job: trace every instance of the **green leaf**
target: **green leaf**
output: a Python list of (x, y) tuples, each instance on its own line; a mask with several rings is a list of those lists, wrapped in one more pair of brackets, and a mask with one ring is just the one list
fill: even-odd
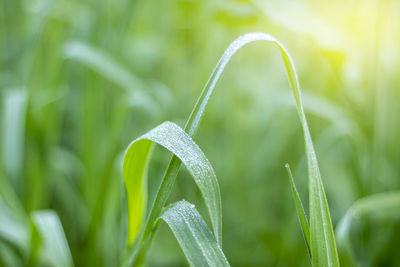
[(63, 228), (58, 216), (54, 211), (48, 210), (44, 210), (40, 211), (32, 212), (32, 219), (34, 223), (38, 230), (43, 242), (43, 249), (41, 255), (42, 260), (48, 264), (52, 266), (73, 266), (72, 258), (66, 238), (64, 233)]
[(191, 267), (192, 266), (202, 266), (206, 267), (211, 266), (230, 266), (223, 252), (205, 223), (197, 211), (194, 206), (184, 200), (182, 200), (169, 207), (160, 217), (163, 220), (168, 224), (178, 241)]
[(339, 266), (339, 262), (334, 234), (331, 220), (327, 201), (322, 182), (315, 152), (302, 104), (301, 98), (300, 87), (292, 59), (283, 45), (278, 41), (273, 38), (273, 42), (278, 45), (284, 62), (297, 107), (304, 134), (305, 145), (308, 165), (309, 179), (310, 227), (310, 244), (313, 266)]
[[(132, 245), (138, 236), (145, 215), (147, 196), (147, 167), (150, 156), (151, 149), (154, 142), (164, 147), (178, 157), (184, 164), (194, 179), (202, 194), (209, 212), (215, 236), (217, 240), (221, 240), (222, 217), (221, 212), (221, 201), (218, 181), (211, 165), (201, 150), (185, 132), (178, 126), (171, 122), (165, 122), (131, 143), (125, 155), (123, 165), (123, 173), (126, 191), (128, 218), (128, 245)], [(159, 190), (158, 195), (166, 193)], [(168, 194), (163, 197), (168, 197)]]
[(372, 195), (358, 200), (349, 208), (345, 214), (341, 219), (338, 224), (336, 228), (336, 236), (338, 241), (338, 245), (352, 263), (352, 265), (356, 265), (355, 262), (355, 258), (354, 254), (349, 237), (349, 233), (351, 225), (352, 219), (359, 217), (392, 210), (396, 212), (397, 216), (400, 205), (400, 191), (392, 191)]
[(75, 60), (98, 72), (100, 74), (119, 85), (122, 88), (129, 91), (133, 88), (143, 89), (143, 85), (140, 79), (135, 76), (123, 67), (114, 59), (104, 51), (85, 43), (77, 41), (70, 41), (64, 45), (64, 54), (66, 58)]
[(74, 60), (88, 67), (119, 86), (123, 89), (130, 95), (132, 95), (132, 104), (145, 107), (149, 110), (158, 110), (158, 107), (155, 102), (145, 90), (146, 86), (141, 80), (130, 72), (104, 51), (85, 43), (76, 41), (70, 41), (64, 45), (64, 56), (68, 59)]
[(303, 234), (309, 254), (310, 258), (313, 258), (311, 257), (310, 246), (310, 240), (309, 227), (308, 223), (302, 203), (302, 202), (295, 184), (291, 170), (289, 164), (286, 164), (285, 166), (287, 170), (290, 179), (292, 192), (295, 202), (297, 212), (299, 220), (302, 230)]
[(2, 123), (3, 121), (2, 130), (2, 155), (5, 172), (12, 178), (15, 179), (19, 176), (23, 168), (22, 164), (25, 138), (25, 125), (27, 102), (27, 91), (23, 88), (16, 88), (4, 91), (3, 109), (2, 112), (3, 116)]

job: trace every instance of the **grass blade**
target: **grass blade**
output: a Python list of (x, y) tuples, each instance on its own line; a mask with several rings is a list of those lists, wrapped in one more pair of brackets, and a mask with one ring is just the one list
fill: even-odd
[(4, 92), (3, 119), (3, 129), (2, 152), (2, 157), (3, 159), (5, 172), (16, 182), (15, 180), (18, 176), (23, 168), (22, 167), (23, 156), (25, 137), (25, 125), (27, 102), (27, 92), (23, 89), (11, 89)]
[(339, 222), (336, 228), (336, 236), (338, 241), (338, 245), (349, 259), (354, 266), (356, 261), (349, 237), (349, 233), (351, 225), (353, 218), (359, 217), (370, 214), (392, 210), (396, 210), (397, 212), (400, 205), (400, 191), (394, 191), (390, 192), (385, 192), (368, 196), (358, 200), (348, 209), (346, 213)]
[(231, 58), (240, 48), (249, 43), (257, 41), (265, 41), (277, 45), (280, 51), (288, 76), (289, 82), (296, 104), (304, 135), (305, 145), (308, 165), (309, 177), (310, 225), (310, 245), (312, 257), (312, 262), (314, 266), (339, 266), (339, 263), (335, 239), (327, 201), (322, 182), (315, 152), (302, 103), (300, 88), (293, 61), (286, 49), (278, 40), (269, 34), (261, 33), (248, 33), (235, 40), (226, 50), (214, 69), (191, 114), (187, 124), (188, 133), (192, 135), (195, 133), (201, 120), (210, 97), (224, 69)]
[(155, 102), (145, 90), (146, 86), (141, 80), (122, 66), (113, 58), (105, 52), (86, 43), (76, 41), (72, 41), (64, 44), (64, 54), (65, 58), (75, 60), (78, 62), (95, 71), (104, 77), (118, 85), (130, 95), (132, 95), (132, 104), (144, 107), (149, 107), (148, 110), (158, 110), (158, 107)]
[(168, 224), (178, 241), (191, 267), (192, 266), (202, 266), (206, 267), (211, 266), (230, 266), (220, 247), (214, 238), (212, 234), (198, 212), (197, 211), (194, 206), (184, 200), (182, 200), (169, 207), (159, 218), (163, 220)]
[(54, 211), (48, 210), (44, 210), (42, 211), (37, 211), (32, 213), (32, 219), (38, 230), (43, 241), (42, 260), (45, 261), (52, 266), (73, 266), (72, 258), (66, 238), (64, 233), (63, 228), (58, 216)]
[(81, 42), (76, 41), (72, 41), (65, 44), (64, 49), (64, 54), (66, 58), (75, 60), (88, 67), (96, 71), (103, 76), (114, 82), (124, 89), (129, 91), (133, 88), (137, 88), (142, 89), (143, 85), (141, 81), (124, 68), (115, 60), (111, 56), (107, 54), (103, 51), (88, 44)]
[(308, 253), (311, 259), (310, 245), (310, 240), (309, 227), (308, 223), (302, 203), (302, 202), (295, 184), (291, 170), (289, 164), (286, 164), (285, 166), (287, 170), (290, 179), (292, 192), (295, 202), (297, 213), (302, 230), (303, 235), (306, 243)]
[[(213, 169), (211, 165), (201, 150), (183, 130), (175, 124), (170, 122), (165, 122), (131, 143), (124, 157), (123, 169), (123, 173), (126, 191), (128, 210), (128, 245), (132, 245), (137, 237), (145, 214), (147, 195), (147, 183), (146, 170), (152, 146), (154, 142), (164, 147), (178, 157), (184, 164), (194, 179), (202, 194), (209, 212), (215, 236), (217, 240), (221, 240), (222, 217), (221, 212), (221, 200), (218, 182)], [(163, 193), (165, 198), (169, 197), (165, 193), (159, 190), (158, 195)]]

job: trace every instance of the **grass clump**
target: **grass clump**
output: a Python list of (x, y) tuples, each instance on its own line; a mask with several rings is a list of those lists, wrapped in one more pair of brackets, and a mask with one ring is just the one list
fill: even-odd
[[(200, 96), (187, 121), (185, 128), (185, 133), (171, 123), (161, 125), (148, 133), (151, 138), (147, 138), (160, 144), (175, 154), (172, 158), (162, 181), (153, 204), (150, 208), (148, 218), (144, 218), (145, 210), (147, 209), (146, 198), (147, 185), (146, 180), (146, 166), (152, 145), (147, 141), (140, 146), (134, 141), (126, 151), (124, 163), (124, 178), (128, 204), (128, 246), (130, 251), (127, 265), (136, 264), (143, 262), (148, 247), (157, 228), (157, 219), (160, 215), (170, 193), (182, 161), (189, 169), (202, 193), (210, 214), (215, 238), (221, 247), (222, 241), (220, 229), (222, 224), (221, 220), (220, 195), (218, 185), (214, 175), (201, 175), (207, 171), (201, 170), (209, 164), (199, 164), (197, 170), (201, 178), (201, 182), (196, 179), (197, 175), (191, 169), (191, 164), (204, 156), (198, 151), (196, 155), (187, 147), (182, 147), (182, 144), (193, 143), (189, 141), (195, 134), (199, 126), (212, 93), (219, 79), (232, 56), (242, 47), (249, 43), (257, 41), (265, 41), (276, 45), (280, 50), (294, 98), (303, 130), (308, 165), (309, 179), (310, 225), (309, 231), (303, 209), (298, 209), (301, 224), (309, 249), (314, 266), (339, 266), (339, 263), (334, 234), (327, 202), (310, 133), (303, 108), (299, 83), (293, 62), (285, 47), (271, 35), (263, 33), (249, 33), (238, 38), (228, 47), (218, 62)], [(211, 251), (197, 250), (192, 247), (192, 252), (207, 255)], [(298, 194), (294, 194), (297, 208), (302, 205)], [(162, 133), (158, 133), (160, 128), (164, 130), (167, 126), (175, 131), (166, 130)], [(199, 234), (192, 231), (194, 241)], [(296, 192), (294, 183), (291, 176), (293, 192)], [(210, 266), (219, 266), (217, 262), (213, 262)], [(181, 132), (179, 137), (175, 132)], [(185, 253), (190, 262), (190, 257)], [(209, 162), (204, 158), (203, 162)]]
[[(99, 5), (95, 1), (7, 0), (1, 2), (0, 39), (0, 126), (0, 266), (113, 266), (146, 263), (150, 266), (183, 266), (187, 255), (192, 265), (211, 264), (209, 255), (218, 255), (218, 264), (237, 266), (282, 266), (335, 265), (334, 241), (336, 241), (341, 266), (400, 266), (400, 258), (396, 257), (400, 242), (398, 203), (395, 195), (400, 186), (400, 152), (398, 148), (400, 100), (398, 67), (400, 54), (396, 45), (399, 41), (398, 5), (395, 1), (323, 3), (305, 0), (297, 3), (252, 1), (180, 1), (175, 2), (107, 1)], [(187, 123), (181, 119), (186, 118), (206, 79), (220, 52), (235, 37), (252, 29), (267, 29), (286, 44), (295, 58), (301, 85), (301, 95), (291, 59), (273, 37), (262, 33), (247, 34), (235, 41), (219, 61)], [(287, 180), (283, 164), (290, 162), (293, 172)], [(217, 82), (226, 92), (213, 92)], [(120, 167), (126, 151), (125, 175)], [(154, 127), (152, 139), (144, 132)], [(173, 203), (182, 199), (195, 204), (195, 208), (186, 202)], [(127, 151), (128, 143), (140, 136)], [(232, 67), (225, 68), (233, 55)], [(291, 89), (287, 91), (286, 71)], [(166, 171), (171, 152), (174, 156)], [(332, 226), (337, 226), (333, 239)], [(180, 220), (170, 222), (176, 215)], [(240, 48), (251, 43), (246, 50)]]

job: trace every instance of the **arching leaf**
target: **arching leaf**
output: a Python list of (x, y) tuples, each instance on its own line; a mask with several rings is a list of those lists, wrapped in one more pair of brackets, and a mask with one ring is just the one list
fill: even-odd
[(358, 200), (350, 207), (342, 218), (339, 222), (336, 228), (336, 235), (338, 242), (338, 246), (347, 257), (350, 262), (349, 264), (356, 265), (356, 261), (355, 257), (351, 243), (349, 239), (349, 233), (352, 220), (356, 218), (366, 215), (393, 210), (398, 211), (400, 207), (400, 191), (393, 191), (391, 192), (385, 192), (368, 196)]
[[(221, 211), (221, 203), (219, 187), (213, 168), (201, 150), (185, 132), (178, 126), (171, 122), (165, 122), (131, 143), (124, 157), (123, 169), (123, 173), (126, 191), (128, 215), (128, 245), (132, 245), (137, 237), (145, 215), (147, 196), (147, 174), (146, 170), (150, 156), (151, 149), (154, 142), (164, 147), (178, 157), (186, 167), (194, 179), (202, 194), (209, 212), (215, 236), (217, 240), (221, 240), (221, 230), (222, 226)], [(169, 196), (162, 191), (158, 191), (158, 195), (163, 194), (164, 199)]]

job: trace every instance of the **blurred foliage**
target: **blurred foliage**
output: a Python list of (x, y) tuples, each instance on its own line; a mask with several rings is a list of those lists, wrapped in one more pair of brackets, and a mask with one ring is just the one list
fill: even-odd
[[(54, 209), (59, 216), (76, 266), (116, 266), (123, 253), (125, 238), (124, 196), (122, 191), (121, 155), (132, 140), (164, 120), (174, 121), (182, 126), (218, 58), (229, 43), (240, 34), (251, 31), (269, 32), (283, 42), (294, 57), (303, 89), (305, 106), (317, 152), (334, 225), (338, 222), (355, 200), (379, 192), (400, 189), (400, 117), (399, 35), (400, 29), (400, 1), (329, 1), (195, 0), (149, 1), (129, 0), (1, 0), (0, 11), (0, 103), (1, 137), (0, 196), (15, 217), (25, 217), (35, 210)], [(233, 266), (309, 266), (309, 260), (298, 222), (284, 165), (291, 162), (302, 199), (307, 200), (306, 163), (300, 126), (279, 55), (274, 48), (255, 43), (237, 54), (227, 69), (212, 100), (196, 140), (215, 168), (222, 194), (225, 254)], [(360, 266), (399, 266), (400, 218), (398, 214), (389, 218), (364, 216), (352, 224), (351, 237)], [(171, 233), (162, 225), (149, 254), (150, 266), (186, 266), (184, 257)], [(184, 198), (196, 205), (203, 216), (206, 212), (200, 193), (186, 170), (182, 170), (170, 201)], [(0, 264), (35, 261), (36, 256), (28, 255), (0, 233)], [(149, 178), (156, 182), (162, 175), (170, 155), (161, 149), (155, 149)]]

